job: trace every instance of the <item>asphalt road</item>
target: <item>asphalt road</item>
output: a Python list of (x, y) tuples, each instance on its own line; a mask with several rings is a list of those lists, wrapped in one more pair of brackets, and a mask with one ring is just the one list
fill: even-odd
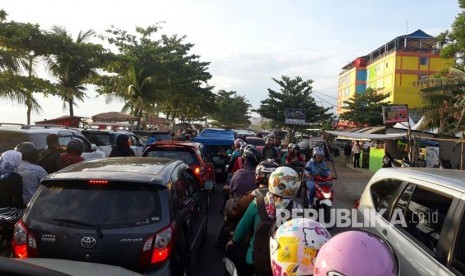
[[(208, 236), (207, 240), (200, 249), (194, 269), (194, 275), (202, 276), (205, 275), (224, 275), (225, 271), (222, 259), (224, 255), (223, 251), (216, 249), (214, 245), (223, 222), (223, 217), (219, 212), (223, 204), (223, 200), (221, 192), (224, 183), (217, 183), (210, 200)], [(329, 167), (335, 169), (338, 179), (333, 183), (335, 191), (334, 208), (342, 208), (351, 209), (354, 205), (354, 201), (359, 198), (366, 184), (373, 174), (365, 169), (355, 169), (343, 163), (343, 156), (336, 159), (334, 168), (330, 162)], [(335, 227), (330, 230), (332, 236), (349, 228), (339, 228)]]

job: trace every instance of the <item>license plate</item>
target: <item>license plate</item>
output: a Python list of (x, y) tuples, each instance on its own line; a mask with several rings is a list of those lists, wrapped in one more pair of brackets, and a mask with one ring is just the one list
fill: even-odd
[(221, 168), (217, 168), (216, 171), (217, 173), (221, 173), (222, 171), (222, 169)]
[(205, 184), (204, 189), (207, 190), (212, 190), (213, 188), (213, 183), (214, 185), (213, 181), (205, 181)]

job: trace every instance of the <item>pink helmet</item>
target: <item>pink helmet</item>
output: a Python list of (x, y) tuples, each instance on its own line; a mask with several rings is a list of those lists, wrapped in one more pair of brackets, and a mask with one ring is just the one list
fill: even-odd
[(351, 230), (337, 234), (324, 244), (317, 255), (314, 267), (314, 275), (320, 276), (335, 275), (349, 276), (353, 275), (362, 276), (390, 276), (398, 275), (398, 262), (396, 254), (388, 243), (378, 236), (370, 232), (356, 229), (358, 230)]
[(234, 147), (236, 148), (241, 147), (246, 144), (241, 138), (238, 138), (234, 140)]
[(324, 226), (314, 220), (307, 218), (294, 218), (280, 225), (273, 235), (270, 239), (270, 257), (273, 276), (292, 275), (296, 276), (301, 275), (313, 275), (315, 258), (317, 257), (318, 252), (325, 242), (326, 242), (332, 237)]

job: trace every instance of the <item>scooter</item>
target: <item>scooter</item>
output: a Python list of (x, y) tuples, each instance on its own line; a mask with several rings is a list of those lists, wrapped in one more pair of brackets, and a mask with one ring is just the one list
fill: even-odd
[(334, 176), (314, 176), (315, 186), (315, 195), (313, 205), (316, 210), (323, 210), (324, 218), (324, 222), (327, 223), (330, 221), (330, 211), (332, 207), (333, 202), (334, 192), (332, 181), (336, 179)]

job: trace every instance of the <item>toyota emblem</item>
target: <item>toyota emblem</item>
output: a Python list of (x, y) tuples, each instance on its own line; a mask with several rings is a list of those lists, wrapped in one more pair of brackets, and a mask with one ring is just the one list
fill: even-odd
[(87, 248), (93, 248), (96, 244), (96, 239), (92, 237), (85, 237), (81, 239), (81, 243), (82, 247)]

